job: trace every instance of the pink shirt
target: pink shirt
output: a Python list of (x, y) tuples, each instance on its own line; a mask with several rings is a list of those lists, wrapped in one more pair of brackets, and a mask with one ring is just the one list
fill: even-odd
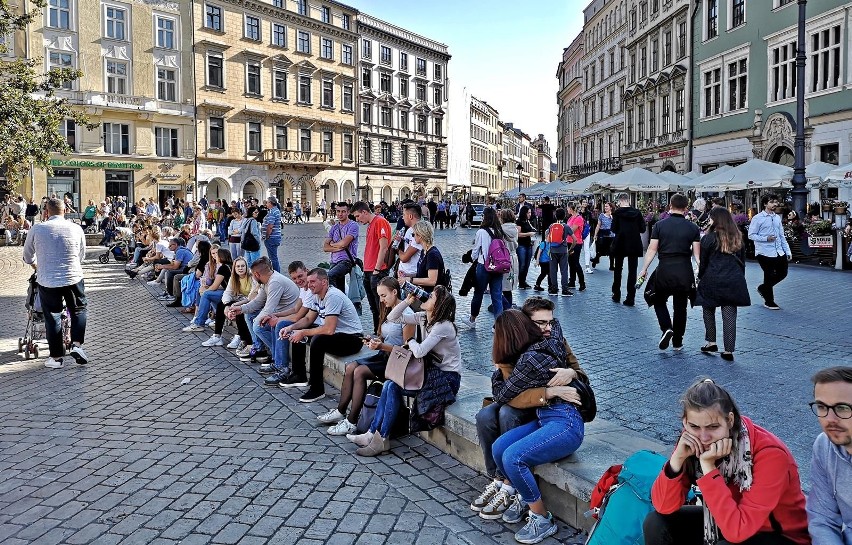
[(568, 219), (567, 223), (569, 227), (573, 230), (573, 233), (569, 240), (572, 240), (577, 244), (583, 245), (583, 238), (582, 236), (585, 222), (582, 216), (578, 214)]

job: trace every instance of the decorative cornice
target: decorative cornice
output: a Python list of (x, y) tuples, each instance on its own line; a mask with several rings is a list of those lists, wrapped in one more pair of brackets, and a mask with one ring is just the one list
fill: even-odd
[(358, 24), (359, 32), (364, 35), (369, 35), (389, 41), (408, 48), (417, 48), (440, 58), (447, 62), (451, 58), (447, 45), (422, 36), (361, 12), (358, 17)]
[[(273, 6), (272, 4), (249, 0), (223, 0), (223, 1), (246, 10), (261, 14), (294, 25), (298, 25), (305, 29), (317, 31), (325, 35), (348, 41), (357, 44), (358, 34), (350, 30), (346, 30), (321, 21)], [(356, 9), (350, 7), (353, 20), (358, 13)], [(334, 5), (345, 6), (335, 2)]]

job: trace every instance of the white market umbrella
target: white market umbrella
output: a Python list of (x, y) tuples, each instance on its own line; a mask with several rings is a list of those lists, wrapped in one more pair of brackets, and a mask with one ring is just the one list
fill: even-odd
[(696, 185), (696, 190), (720, 192), (749, 189), (772, 188), (791, 187), (790, 180), (793, 174), (793, 168), (758, 159), (753, 159), (724, 172), (714, 171), (716, 174)]
[(559, 194), (572, 195), (580, 195), (590, 193), (594, 186), (599, 186), (604, 181), (610, 179), (612, 175), (602, 172), (599, 172), (567, 184), (567, 187)]
[(691, 179), (683, 175), (670, 171), (663, 171), (657, 175), (666, 180), (671, 184), (679, 187), (687, 185), (691, 182)]
[(824, 180), (824, 185), (832, 187), (852, 187), (852, 163), (850, 163), (833, 169), (827, 174)]
[(672, 184), (660, 176), (642, 168), (633, 168), (628, 170), (614, 175), (601, 183), (601, 187), (613, 191), (656, 192), (664, 192), (677, 190), (677, 185), (672, 190)]
[(541, 189), (549, 185), (552, 182), (546, 182), (542, 181), (534, 184), (525, 190), (521, 191), (528, 196), (538, 196)]
[(814, 188), (820, 187), (830, 172), (834, 170), (838, 166), (820, 161), (817, 161), (807, 166), (806, 169), (807, 187)]

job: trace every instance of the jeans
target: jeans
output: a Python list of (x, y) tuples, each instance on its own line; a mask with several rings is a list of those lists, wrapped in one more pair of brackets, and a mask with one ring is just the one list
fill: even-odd
[(215, 309), (218, 304), (221, 303), (222, 297), (224, 293), (224, 289), (212, 290), (207, 289), (199, 298), (199, 303), (195, 319), (192, 321), (197, 325), (203, 326), (211, 309)]
[(583, 248), (579, 245), (575, 245), (574, 249), (568, 253), (568, 262), (570, 274), (569, 286), (576, 286), (576, 280), (579, 279), (579, 284), (580, 288), (585, 288), (585, 283), (584, 272), (580, 262), (581, 252)]
[(98, 245), (103, 246), (110, 244), (115, 238), (115, 231), (110, 229), (104, 229), (104, 234), (101, 240)]
[(530, 265), (532, 254), (532, 246), (528, 246), (518, 245), (517, 252), (519, 267), (519, 272), (518, 276), (519, 280), (519, 286), (523, 287), (527, 286), (527, 277)]
[(493, 444), (501, 435), (530, 421), (535, 417), (535, 411), (529, 410), (517, 409), (506, 404), (493, 403), (482, 408), (476, 415), (476, 426), (479, 444), (483, 453), (487, 477), (504, 479), (506, 475), (498, 475), (497, 468), (492, 452)]
[(238, 241), (237, 243), (229, 242), (228, 245), (232, 258), (235, 259), (244, 255), (241, 245)]
[(769, 257), (769, 256), (758, 255), (757, 260), (763, 271), (764, 275), (764, 279), (761, 290), (767, 304), (775, 302), (773, 289), (775, 285), (781, 282), (788, 275), (788, 262), (786, 256)]
[(248, 251), (244, 251), (244, 257), (247, 262), (247, 266), (250, 267), (261, 255), (260, 250), (252, 252)]
[[(259, 321), (252, 323), (252, 335), (258, 339), (267, 349), (273, 355), (275, 351), (277, 338), (275, 334), (275, 328), (270, 326), (268, 323), (265, 325), (260, 325)], [(260, 349), (261, 345), (254, 348)]]
[(551, 257), (548, 282), (549, 292), (556, 293), (559, 286), (559, 280), (561, 276), (561, 286), (563, 293), (569, 290), (568, 274), (568, 253), (551, 253)]
[[(627, 295), (625, 300), (632, 303), (635, 301), (638, 261), (638, 256), (627, 256), (628, 264), (626, 293)], [(625, 256), (617, 256), (613, 258), (614, 260), (614, 269), (612, 291), (613, 295), (620, 297), (621, 289), (623, 267)]]
[(280, 372), (284, 372), (289, 371), (290, 365), (290, 344), (289, 340), (280, 338), (280, 331), (285, 327), (294, 323), (288, 320), (280, 320), (275, 327), (272, 336), (272, 344), (271, 348), (272, 352), (273, 367)]
[[(661, 331), (664, 332), (670, 329), (674, 331), (673, 340), (673, 344), (681, 347), (686, 326), (687, 318), (688, 294), (685, 290), (672, 293), (657, 292), (655, 296), (654, 310), (655, 310)], [(672, 297), (673, 315), (673, 322), (668, 310), (667, 301), (670, 296)]]
[(70, 314), (71, 326), (71, 343), (83, 344), (84, 340), (87, 320), (87, 299), (85, 294), (84, 281), (80, 280), (77, 284), (60, 287), (50, 288), (38, 285), (39, 295), (43, 311), (45, 326), (45, 332), (49, 347), (50, 356), (54, 358), (64, 357), (65, 353), (65, 347), (62, 332), (61, 314), (64, 300)]
[(389, 379), (384, 382), (380, 398), (377, 405), (375, 414), (370, 426), (369, 431), (371, 433), (378, 431), (383, 438), (389, 438), (403, 401), (403, 395), (413, 397), (418, 393), (404, 390), (398, 385)]
[[(643, 524), (643, 534), (646, 545), (703, 545), (703, 510), (701, 506), (685, 506), (673, 513), (664, 515), (652, 510), (647, 516)], [(780, 534), (764, 532), (758, 533), (744, 541), (738, 542), (742, 545), (793, 545), (794, 542)], [(723, 539), (716, 541), (715, 545), (730, 545), (730, 541)]]
[(181, 284), (177, 283), (177, 290), (175, 290), (175, 284), (174, 279), (179, 275), (185, 275), (187, 272), (187, 268), (180, 268), (182, 269), (170, 270), (165, 270), (165, 280), (166, 292), (170, 295), (180, 294), (180, 285)]
[(377, 291), (377, 287), (380, 280), (387, 276), (387, 271), (364, 271), (363, 284), (370, 309), (372, 314), (373, 322), (373, 331), (377, 330), (379, 323), (379, 312), (381, 303), (378, 298)]
[(261, 339), (256, 336), (255, 331), (255, 324), (257, 320), (259, 312), (252, 314), (245, 314), (245, 319), (250, 333), (251, 341), (249, 339), (245, 339), (246, 344), (252, 344), (253, 347), (259, 347), (262, 343)]
[(541, 494), (532, 471), (532, 467), (561, 459), (575, 452), (581, 444), (584, 436), (584, 423), (576, 406), (564, 402), (537, 409), (537, 419), (521, 426), (508, 431), (497, 439), (492, 448), (492, 454), (497, 466), (497, 472), (507, 477), (525, 502), (532, 503), (541, 499)]
[(493, 308), (495, 319), (503, 313), (503, 303), (502, 284), (503, 274), (494, 274), (487, 271), (484, 264), (478, 262), (476, 270), (474, 293), (471, 303), (471, 310), (470, 314), (471, 320), (475, 319), (478, 315), (480, 311), (485, 290), (488, 288)]
[(333, 264), (331, 268), (328, 271), (328, 277), (330, 285), (332, 285), (345, 293), (345, 281), (353, 266), (349, 260), (346, 259)]
[(280, 236), (275, 237), (267, 237), (263, 242), (274, 271), (281, 273), (281, 270), (278, 255), (278, 250), (282, 240)]
[[(364, 346), (361, 335), (342, 333), (335, 333), (330, 335), (316, 335), (309, 338), (310, 348), (310, 366), (309, 391), (315, 393), (324, 392), (323, 370), (324, 366), (324, 358), (326, 353), (338, 356), (347, 356), (357, 353)], [(302, 377), (306, 375), (304, 358), (301, 361), (293, 357), (292, 374)]]

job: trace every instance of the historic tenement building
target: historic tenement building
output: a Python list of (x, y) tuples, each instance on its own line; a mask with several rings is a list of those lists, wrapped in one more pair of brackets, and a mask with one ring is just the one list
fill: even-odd
[(687, 0), (629, 0), (626, 47), (627, 63), (627, 85), (623, 99), (625, 122), (625, 140), (621, 158), (623, 168), (643, 167), (654, 172), (669, 171), (682, 173), (689, 170), (688, 145), (690, 127), (688, 109), (692, 102), (689, 90), (691, 40), (689, 23), (691, 2)]
[(373, 201), (383, 200), (390, 202), (411, 197), (441, 198), (447, 190), (448, 72), (449, 55), (447, 46), (368, 15), (361, 13), (358, 22), (359, 44), (358, 74), (360, 163), (359, 170), (361, 197)]
[(558, 64), (557, 75), (559, 90), (557, 95), (558, 111), (557, 132), (558, 146), (556, 153), (557, 163), (557, 176), (561, 179), (567, 179), (571, 177), (574, 169), (579, 167), (581, 156), (581, 145), (579, 139), (583, 106), (581, 98), (583, 89), (583, 83), (581, 62), (583, 55), (585, 34), (581, 32), (573, 41), (570, 46), (564, 49), (562, 61)]
[(470, 171), (471, 195), (481, 200), (487, 195), (496, 195), (501, 190), (502, 182), (500, 175), (500, 160), (502, 153), (503, 134), (499, 124), (499, 112), (486, 102), (475, 97), (471, 97), (470, 102)]
[(92, 131), (67, 120), (60, 127), (72, 150), (71, 155), (52, 157), (53, 174), (38, 168), (22, 189), (38, 198), (52, 194), (68, 194), (77, 208), (91, 200), (99, 202), (108, 196), (123, 196), (130, 200), (164, 199), (171, 195), (183, 196), (194, 189), (194, 145), (191, 5), (183, 2), (141, 2), (102, 0), (51, 0), (41, 14), (28, 28), (7, 40), (9, 58), (29, 56), (42, 59), (44, 71), (53, 68), (73, 68), (82, 70), (83, 76), (55, 93), (86, 112), (96, 127)]
[(355, 199), (357, 182), (355, 113), (357, 105), (357, 10), (336, 2), (310, 3), (306, 1), (280, 0), (264, 3), (233, 0), (192, 1), (195, 32), (195, 82), (197, 87), (198, 193), (209, 199), (276, 196), (282, 199), (319, 200)]

